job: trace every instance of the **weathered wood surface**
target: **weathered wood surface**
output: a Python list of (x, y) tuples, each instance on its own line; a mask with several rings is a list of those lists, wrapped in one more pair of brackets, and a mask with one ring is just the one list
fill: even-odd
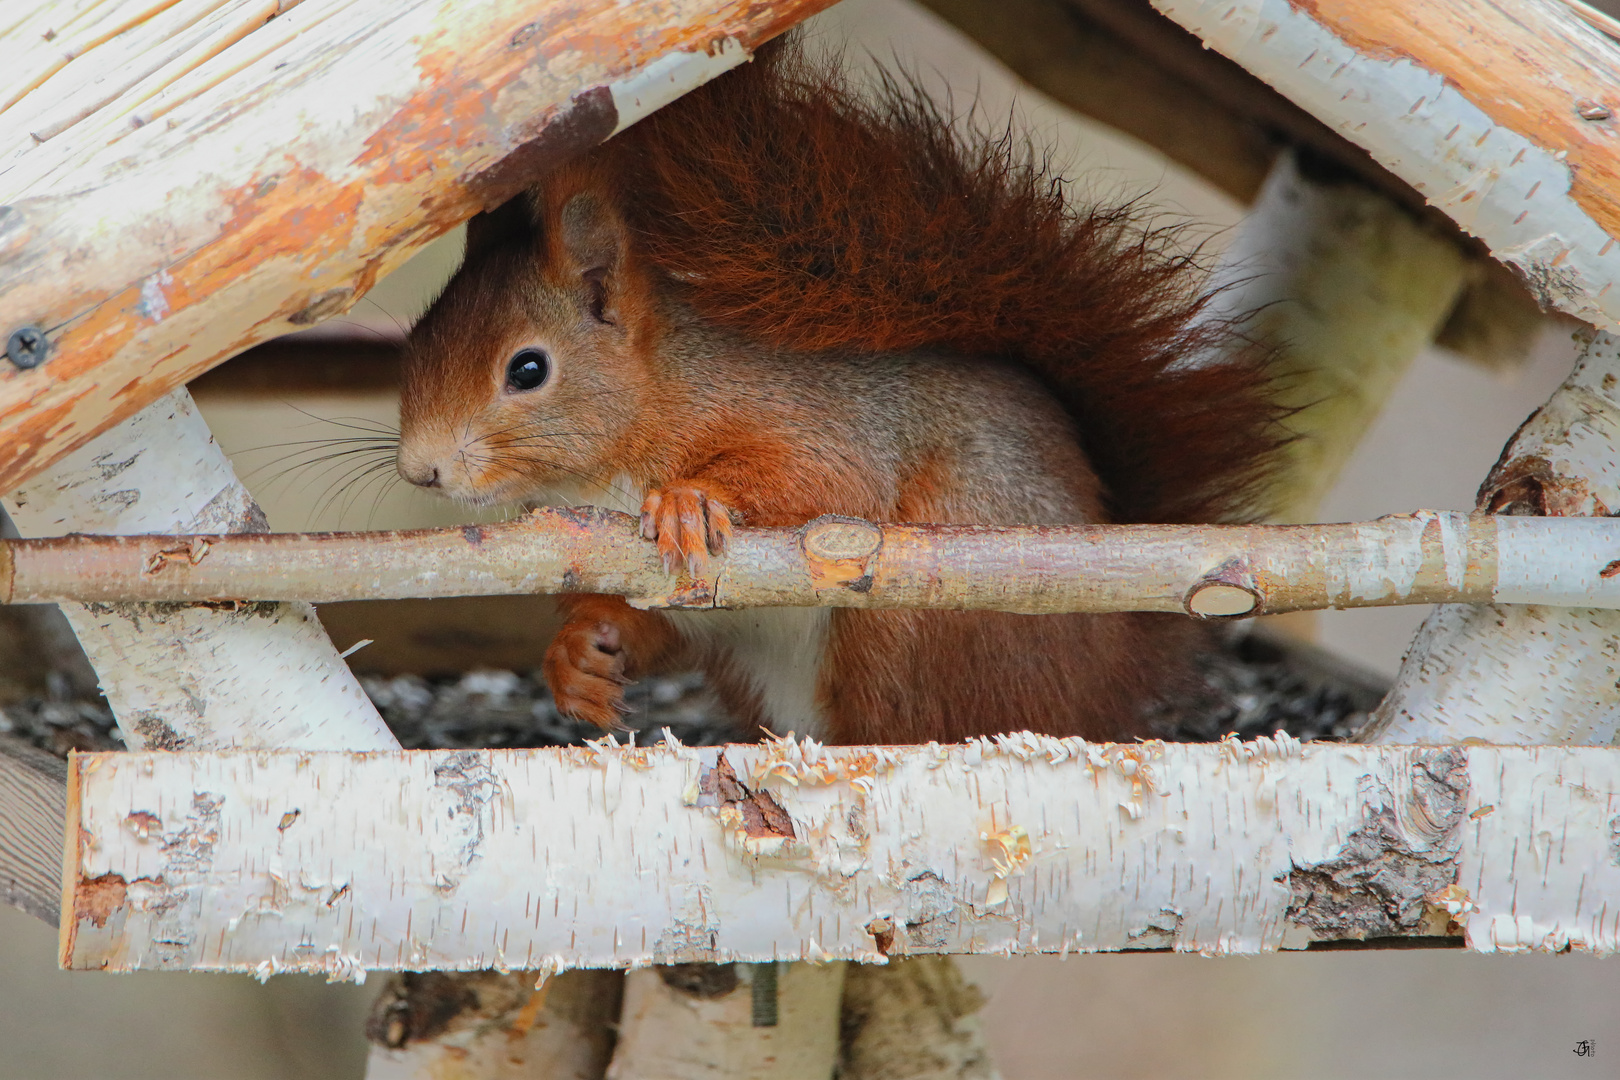
[(1153, 0), (1154, 6), (1370, 153), (1522, 274), (1543, 303), (1608, 329), (1620, 325), (1620, 291), (1610, 287), (1620, 276), (1620, 119), (1613, 89), (1620, 81), (1620, 46), (1555, 0), (1414, 0), (1410, 2), (1330, 0), (1303, 5), (1281, 0)]
[[(512, 0), (399, 0), (386, 10), (344, 0), (307, 0), (267, 21), (277, 2), (187, 0), (86, 51), (0, 113), (0, 225), (0, 339), (25, 326), (44, 331), (49, 355), (38, 367), (0, 366), (0, 493), (10, 490), (64, 454), (208, 368), (259, 341), (340, 313), (421, 245), (477, 211), (503, 201), (544, 166), (598, 142), (670, 99), (747, 58), (756, 45), (827, 4), (830, 0), (678, 0), (650, 7), (595, 0), (560, 6)], [(8, 57), (57, 55), (41, 35), (53, 26), (50, 9), (35, 8), (0, 38)], [(66, 90), (88, 111), (65, 127), (40, 122)], [(99, 106), (98, 91), (132, 73), (145, 73)], [(170, 21), (198, 40), (177, 56)], [(128, 13), (161, 6), (131, 2), (112, 5)]]
[(0, 540), (0, 602), (334, 600), (471, 595), (588, 592), (626, 596), (639, 606), (688, 608), (780, 606), (917, 607), (1045, 612), (1166, 611), (1209, 617), (1417, 603), (1511, 603), (1620, 607), (1620, 519), (1546, 519), (1425, 511), (1356, 523), (1325, 525), (1218, 525), (968, 526), (873, 524), (856, 519), (820, 518), (800, 528), (739, 528), (702, 578), (668, 573), (631, 515), (588, 508), (541, 508), (509, 523), (397, 532), (125, 537), (73, 536), (49, 540)]
[(66, 807), (65, 763), (18, 740), (0, 734), (0, 903), (12, 905), (55, 926), (61, 899), (60, 859)]
[[(399, 746), (328, 638), (308, 602), (296, 601), (238, 605), (168, 605), (62, 602), (63, 611), (96, 671), (128, 746), (160, 749), (274, 746), (309, 749), (390, 749)], [(182, 388), (47, 469), (8, 500), (10, 517), (25, 536), (54, 536), (78, 530), (116, 534), (171, 529), (248, 533), (268, 528), (263, 516)]]
[[(1609, 745), (1620, 741), (1620, 611), (1578, 607), (1443, 605), (1424, 622), (1405, 658), (1400, 676), (1361, 738), (1386, 743), (1449, 743), (1475, 739), (1497, 743), (1571, 743)], [(1620, 510), (1620, 337), (1598, 332), (1588, 344), (1571, 376), (1512, 437), (1479, 491), (1478, 509), (1525, 520), (1594, 519)]]
[(1250, 954), (1329, 940), (1457, 933), (1474, 949), (1613, 952), (1620, 947), (1620, 866), (1607, 856), (1620, 803), (1620, 752), (1599, 748), (1373, 747), (1264, 738), (1248, 743), (1115, 745), (1017, 735), (953, 746), (819, 748), (808, 742), (723, 747), (626, 749), (605, 741), (582, 749), (357, 754), (293, 752), (77, 755), (70, 764), (68, 909), (61, 956), (68, 968), (323, 972), (352, 979), (371, 969), (502, 969), (543, 971), (695, 961), (864, 960), (924, 953), (1050, 953), (1165, 948), (1215, 955)]

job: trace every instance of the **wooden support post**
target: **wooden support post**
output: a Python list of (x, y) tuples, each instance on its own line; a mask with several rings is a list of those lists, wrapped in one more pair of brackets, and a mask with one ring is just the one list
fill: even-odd
[[(1610, 745), (1620, 741), (1620, 661), (1614, 650), (1620, 638), (1620, 611), (1595, 609), (1448, 605), (1437, 608), (1419, 630), (1395, 684), (1361, 738), (1374, 743), (1448, 743), (1472, 740), (1506, 743)], [(1620, 337), (1600, 332), (1591, 339), (1571, 376), (1513, 437), (1479, 491), (1479, 510), (1501, 514), (1552, 517), (1611, 515), (1620, 507)]]
[(1316, 507), (1399, 380), (1436, 335), (1464, 289), (1469, 264), (1458, 245), (1379, 192), (1356, 181), (1327, 182), (1302, 176), (1292, 154), (1283, 154), (1224, 256), (1220, 273), (1227, 290), (1218, 297), (1215, 315), (1241, 320), (1247, 335), (1275, 349), (1279, 404), (1291, 410), (1284, 424), (1297, 438), (1285, 448), (1284, 466), (1268, 496), (1275, 521), (1314, 521)]
[(13, 906), (56, 926), (61, 889), (58, 874), (53, 872), (59, 860), (60, 839), (66, 816), (66, 769), (61, 761), (21, 741), (0, 734), (0, 903)]
[(607, 1074), (608, 1080), (705, 1080), (712, 1077), (743, 1080), (830, 1080), (838, 1061), (840, 1004), (846, 964), (768, 963), (723, 966), (720, 971), (735, 970), (730, 989), (715, 993), (707, 985), (718, 981), (713, 975), (695, 980), (681, 977), (697, 965), (634, 971), (626, 978), (621, 1040)]
[(985, 1001), (975, 985), (965, 982), (953, 956), (917, 956), (880, 965), (849, 964), (844, 986), (842, 1027), (844, 1031), (839, 1080), (1001, 1080), (989, 1056), (976, 1014)]
[(620, 1020), (624, 981), (619, 971), (579, 970), (536, 981), (535, 973), (427, 973), (394, 976), (376, 1003), (366, 1032), (373, 1045), (366, 1073), (368, 1080), (411, 1080), (422, 1076), (440, 1080), (602, 1080), (612, 1055), (615, 1027)]
[[(128, 746), (161, 749), (245, 747), (385, 749), (399, 746), (335, 650), (306, 602), (235, 604), (63, 604), (64, 611), (97, 672)], [(8, 513), (24, 535), (49, 536), (75, 531), (115, 534), (167, 529), (203, 530), (222, 534), (264, 531), (267, 523), (182, 389), (74, 453), (9, 498)]]

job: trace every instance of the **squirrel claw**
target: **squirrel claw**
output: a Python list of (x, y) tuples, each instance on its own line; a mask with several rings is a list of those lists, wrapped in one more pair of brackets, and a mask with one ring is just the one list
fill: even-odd
[(542, 671), (560, 714), (571, 718), (588, 721), (604, 729), (623, 729), (622, 716), (630, 711), (623, 700), (623, 687), (631, 682), (624, 674), (625, 662), (618, 627), (608, 622), (570, 622), (560, 630), (548, 648), (542, 663)]
[(673, 574), (684, 564), (694, 576), (702, 577), (707, 569), (710, 556), (719, 556), (724, 553), (732, 531), (732, 521), (726, 506), (711, 494), (696, 486), (678, 485), (649, 491), (644, 501), (641, 516), (641, 530), (644, 538), (656, 541), (665, 571)]

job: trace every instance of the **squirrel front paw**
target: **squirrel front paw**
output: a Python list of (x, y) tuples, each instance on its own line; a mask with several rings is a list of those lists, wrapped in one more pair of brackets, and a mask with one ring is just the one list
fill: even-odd
[(644, 538), (656, 541), (666, 571), (673, 573), (684, 564), (694, 576), (703, 576), (709, 557), (722, 554), (731, 535), (732, 524), (728, 508), (709, 491), (691, 484), (678, 484), (651, 490), (646, 496), (641, 511), (641, 530)]
[(627, 711), (623, 698), (623, 687), (630, 681), (625, 676), (625, 659), (618, 627), (610, 621), (569, 622), (557, 633), (542, 662), (542, 671), (558, 709), (565, 716), (591, 722), (604, 729), (623, 727), (621, 717)]

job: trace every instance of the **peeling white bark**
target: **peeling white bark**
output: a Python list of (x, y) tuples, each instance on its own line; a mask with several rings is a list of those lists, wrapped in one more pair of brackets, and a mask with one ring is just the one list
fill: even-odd
[(1620, 865), (1606, 857), (1620, 810), (1620, 753), (1589, 748), (1303, 746), (1285, 737), (1208, 745), (1109, 745), (1022, 735), (947, 747), (822, 749), (808, 742), (695, 749), (662, 747), (370, 754), (249, 753), (84, 755), (73, 759), (69, 800), (69, 908), (62, 961), (71, 968), (322, 972), (341, 979), (372, 969), (561, 969), (696, 961), (859, 960), (924, 953), (1016, 953), (1168, 948), (1211, 955), (1255, 953), (1327, 939), (1442, 933), (1454, 917), (1475, 949), (1620, 950)]
[[(1447, 743), (1475, 739), (1499, 743), (1613, 744), (1620, 740), (1620, 612), (1611, 609), (1447, 606), (1438, 607), (1417, 633), (1395, 685), (1361, 738), (1374, 743)], [(1557, 516), (1507, 519), (1553, 522), (1563, 515), (1608, 515), (1620, 508), (1620, 338), (1599, 332), (1588, 345), (1571, 376), (1511, 440), (1479, 493), (1482, 508)]]
[[(95, 669), (129, 746), (163, 749), (279, 746), (310, 749), (390, 749), (398, 745), (305, 603), (208, 605), (94, 603), (61, 605)], [(160, 531), (261, 532), (267, 527), (261, 512), (237, 478), (183, 389), (75, 452), (9, 498), (8, 512), (24, 535), (49, 536), (74, 531), (120, 534)]]

